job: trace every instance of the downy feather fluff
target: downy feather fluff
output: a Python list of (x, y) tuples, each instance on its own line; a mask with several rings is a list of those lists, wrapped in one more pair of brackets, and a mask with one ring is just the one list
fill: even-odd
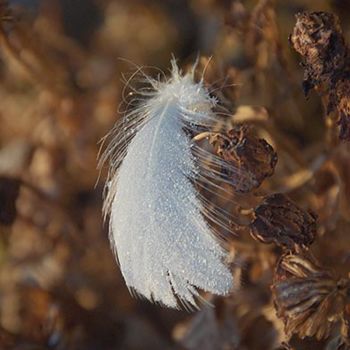
[(195, 83), (192, 72), (183, 76), (173, 60), (172, 76), (164, 82), (145, 77), (152, 89), (141, 92), (143, 98), (138, 107), (128, 112), (109, 135), (111, 140), (101, 159), (102, 164), (108, 160), (110, 168), (104, 204), (104, 214), (109, 217), (110, 240), (120, 265), (121, 272), (130, 291), (135, 294), (141, 295), (150, 300), (171, 308), (188, 307), (197, 307), (200, 299), (199, 289), (221, 296), (229, 293), (232, 287), (232, 275), (225, 262), (226, 252), (219, 243), (214, 233), (216, 227), (228, 227), (228, 217), (225, 211), (208, 202), (206, 198), (197, 191), (197, 185), (209, 191), (218, 192), (223, 188), (216, 184), (222, 160), (214, 156), (191, 141), (191, 135), (201, 130), (209, 128), (217, 120), (212, 110), (217, 101), (210, 97), (202, 82)]

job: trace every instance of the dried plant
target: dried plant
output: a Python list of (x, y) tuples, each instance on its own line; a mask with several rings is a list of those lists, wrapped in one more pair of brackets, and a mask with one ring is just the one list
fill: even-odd
[(301, 55), (304, 60), (305, 71), (303, 85), (306, 96), (312, 88), (316, 88), (321, 94), (328, 94), (326, 106), (327, 114), (330, 114), (335, 108), (337, 112), (337, 123), (340, 127), (339, 134), (339, 138), (343, 140), (350, 140), (350, 108), (350, 87), (349, 52), (340, 26), (339, 19), (333, 14), (322, 12), (314, 12), (308, 13), (307, 12), (296, 15), (297, 21), (291, 39), (294, 49)]
[(277, 265), (272, 289), (274, 296), (274, 303), (277, 311), (277, 315), (282, 318), (285, 325), (285, 331), (288, 336), (296, 332), (301, 338), (314, 336), (319, 340), (324, 338), (328, 338), (335, 323), (339, 322), (345, 306), (346, 300), (350, 285), (348, 279), (343, 279), (337, 280), (334, 276), (317, 265), (317, 263), (310, 253), (303, 252), (297, 255), (287, 254), (283, 255)]
[[(259, 187), (265, 178), (272, 176), (277, 162), (277, 154), (271, 146), (265, 139), (257, 138), (247, 126), (238, 125), (225, 134), (217, 133), (210, 135), (209, 143), (213, 145), (215, 151), (221, 158), (225, 160), (227, 165), (223, 164), (221, 171), (222, 176), (230, 182), (234, 187), (235, 191), (243, 193), (249, 192)], [(230, 166), (232, 169), (230, 172)]]
[[(345, 0), (301, 1), (247, 0), (209, 1), (87, 0), (81, 1), (0, 1), (0, 350), (40, 349), (71, 350), (143, 349), (274, 350), (279, 349), (308, 350), (313, 349), (350, 350), (350, 235), (350, 121), (349, 7)], [(154, 159), (161, 159), (163, 167), (154, 163), (154, 175), (147, 180), (154, 185), (146, 188), (141, 172), (150, 160), (145, 151), (157, 117), (149, 125), (149, 135), (135, 147), (134, 172), (125, 171), (122, 191), (135, 191), (133, 184), (139, 183), (138, 198), (146, 202), (160, 192), (158, 204), (171, 192), (171, 204), (176, 193), (182, 193), (184, 198), (176, 197), (177, 211), (182, 219), (168, 224), (175, 211), (162, 205), (162, 214), (151, 226), (145, 224), (156, 217), (154, 211), (141, 212), (141, 203), (126, 195), (127, 206), (121, 211), (126, 221), (120, 234), (130, 249), (141, 248), (131, 262), (139, 284), (149, 278), (148, 286), (157, 283), (157, 277), (144, 272), (152, 261), (154, 271), (162, 273), (168, 289), (156, 285), (147, 296), (159, 300), (167, 290), (173, 306), (181, 304), (180, 299), (195, 303), (193, 295), (205, 302), (197, 312), (172, 311), (130, 296), (109, 246), (108, 231), (101, 214), (105, 169), (95, 170), (101, 139), (117, 123), (110, 136), (121, 135), (120, 154), (124, 156), (126, 143), (135, 138), (125, 133), (125, 114), (132, 115), (158, 91), (152, 84), (167, 86), (171, 53), (175, 54), (182, 78), (194, 69), (190, 86), (206, 92), (213, 118), (210, 123), (195, 124), (191, 118), (167, 130), (162, 147), (154, 148)], [(196, 175), (175, 174), (183, 180), (180, 192), (169, 191), (175, 175), (170, 172), (178, 159), (178, 135), (186, 145), (186, 155), (198, 166)], [(216, 296), (202, 290), (219, 279), (211, 262), (207, 265), (213, 251), (225, 254), (225, 279), (236, 287), (227, 296), (220, 287)], [(192, 230), (199, 220), (202, 226), (195, 231), (202, 238), (203, 228), (210, 228), (210, 239), (200, 248), (191, 235), (187, 245), (183, 243), (185, 222)], [(168, 250), (169, 256), (178, 256), (163, 270), (160, 244), (172, 237)], [(159, 238), (153, 239), (150, 260), (143, 261), (145, 243), (156, 231)], [(202, 211), (203, 217), (190, 213), (186, 204), (195, 202)], [(209, 111), (205, 102), (195, 105), (197, 116)], [(178, 285), (175, 278), (170, 279), (167, 271), (177, 270)], [(195, 95), (186, 91), (181, 102)], [(191, 198), (184, 192), (184, 186), (191, 188)], [(139, 240), (129, 238), (137, 231)], [(190, 279), (183, 271), (191, 268)], [(200, 255), (185, 255), (200, 250)]]
[(279, 246), (292, 250), (296, 247), (307, 247), (313, 243), (316, 233), (316, 218), (314, 214), (301, 209), (294, 203), (282, 194), (274, 194), (264, 198), (264, 201), (254, 210), (254, 220), (251, 225), (251, 235), (264, 243), (269, 243), (273, 242)]

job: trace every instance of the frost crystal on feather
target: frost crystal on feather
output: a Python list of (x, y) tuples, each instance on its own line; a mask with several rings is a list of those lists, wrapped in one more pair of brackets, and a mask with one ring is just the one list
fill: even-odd
[(129, 289), (153, 301), (172, 308), (197, 306), (198, 289), (220, 295), (228, 294), (232, 287), (232, 276), (225, 263), (226, 253), (217, 240), (208, 221), (224, 225), (224, 212), (212, 206), (208, 207), (194, 186), (194, 182), (202, 183), (202, 186), (214, 185), (213, 172), (200, 166), (198, 160), (207, 152), (192, 144), (189, 131), (210, 126), (216, 118), (211, 109), (215, 103), (201, 83), (194, 83), (193, 74), (181, 75), (173, 62), (172, 77), (164, 83), (147, 78), (153, 90), (144, 94), (150, 97), (137, 108), (127, 113), (123, 120), (115, 128), (111, 142), (104, 154), (101, 161), (109, 160), (110, 168), (109, 180), (106, 186), (106, 196), (104, 206), (105, 215), (110, 215), (110, 240), (119, 262), (121, 271)]

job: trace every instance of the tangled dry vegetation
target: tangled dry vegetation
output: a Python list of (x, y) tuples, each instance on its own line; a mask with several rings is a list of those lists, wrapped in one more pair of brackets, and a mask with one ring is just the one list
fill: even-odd
[[(13, 2), (0, 2), (0, 349), (81, 349), (85, 350), (124, 349), (240, 349), (311, 349), (350, 350), (350, 53), (349, 7), (346, 1), (200, 0), (158, 1), (90, 0), (68, 1), (29, 1), (24, 8)], [(239, 169), (235, 176), (221, 168), (223, 178), (231, 180), (234, 190), (230, 199), (211, 198), (233, 213), (232, 234), (227, 234), (233, 276), (240, 287), (227, 298), (207, 296), (216, 308), (206, 307), (194, 314), (164, 309), (130, 297), (109, 249), (106, 229), (101, 220), (101, 184), (97, 183), (96, 160), (99, 140), (112, 126), (118, 117), (118, 107), (127, 94), (120, 79), (122, 72), (131, 72), (136, 68), (121, 57), (144, 66), (167, 67), (171, 51), (184, 66), (192, 64), (199, 50), (202, 55), (199, 60), (198, 75), (205, 69), (205, 80), (209, 88), (222, 102), (221, 108), (233, 112), (218, 122), (216, 130), (208, 130), (209, 137), (198, 141)]]

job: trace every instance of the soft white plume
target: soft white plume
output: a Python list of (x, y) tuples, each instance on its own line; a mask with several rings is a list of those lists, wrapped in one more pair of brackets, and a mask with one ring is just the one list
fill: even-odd
[(111, 142), (102, 158), (102, 162), (108, 160), (110, 165), (110, 173), (106, 188), (104, 211), (110, 218), (110, 240), (119, 262), (121, 271), (129, 289), (151, 300), (172, 308), (197, 306), (198, 289), (221, 295), (229, 293), (232, 287), (232, 275), (225, 262), (226, 253), (219, 243), (213, 232), (212, 226), (225, 226), (228, 219), (224, 211), (211, 205), (195, 188), (194, 183), (199, 184), (203, 187), (217, 191), (216, 179), (221, 160), (213, 157), (209, 162), (202, 161), (209, 153), (192, 143), (190, 133), (209, 127), (216, 120), (211, 108), (217, 103), (208, 93), (201, 82), (195, 83), (192, 74), (182, 75), (173, 61), (172, 77), (163, 83), (147, 77), (153, 91), (143, 93), (149, 96), (135, 110), (129, 111), (111, 134)]

